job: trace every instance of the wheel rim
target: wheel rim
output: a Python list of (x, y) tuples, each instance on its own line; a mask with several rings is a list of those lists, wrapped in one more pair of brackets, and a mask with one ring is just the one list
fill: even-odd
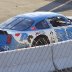
[(41, 38), (37, 40), (35, 46), (44, 45), (48, 44), (47, 43), (47, 40), (45, 38)]

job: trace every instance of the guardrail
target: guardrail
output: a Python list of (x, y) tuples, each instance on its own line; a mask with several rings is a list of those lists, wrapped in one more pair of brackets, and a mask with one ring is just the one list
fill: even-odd
[(35, 47), (31, 48), (26, 48), (15, 50), (3, 52), (0, 52), (0, 72), (48, 72), (56, 70), (60, 70), (66, 68), (72, 67), (72, 41), (68, 41), (66, 42), (57, 43), (53, 44), (44, 46)]

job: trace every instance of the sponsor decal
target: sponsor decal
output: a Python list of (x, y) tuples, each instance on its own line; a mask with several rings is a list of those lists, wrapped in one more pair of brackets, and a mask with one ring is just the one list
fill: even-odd
[(53, 35), (53, 34), (52, 30), (50, 33), (51, 43), (55, 43), (55, 39)]
[(22, 33), (20, 40), (20, 41), (27, 40), (28, 36), (28, 34), (26, 33)]
[(28, 37), (28, 42), (31, 43), (31, 40), (33, 37), (34, 36), (30, 35)]
[(18, 36), (16, 37), (20, 36), (20, 33), (16, 33), (15, 36)]

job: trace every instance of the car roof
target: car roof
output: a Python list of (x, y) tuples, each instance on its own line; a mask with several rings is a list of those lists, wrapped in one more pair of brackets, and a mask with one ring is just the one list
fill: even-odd
[(33, 13), (28, 13), (15, 16), (18, 17), (26, 17), (34, 19), (32, 20), (37, 20), (46, 18), (50, 18), (56, 16), (62, 16), (62, 15), (57, 13), (51, 12), (31, 12)]

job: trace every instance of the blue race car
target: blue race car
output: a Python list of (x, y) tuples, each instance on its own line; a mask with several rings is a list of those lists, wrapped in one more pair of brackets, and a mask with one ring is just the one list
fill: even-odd
[(26, 48), (35, 46), (44, 45), (57, 42), (63, 41), (67, 40), (72, 39), (72, 17), (66, 17), (63, 15), (57, 13), (51, 12), (32, 12), (34, 13), (30, 13), (18, 15), (13, 17), (6, 21), (1, 24), (0, 25), (0, 49), (1, 51), (10, 50), (22, 48)]

